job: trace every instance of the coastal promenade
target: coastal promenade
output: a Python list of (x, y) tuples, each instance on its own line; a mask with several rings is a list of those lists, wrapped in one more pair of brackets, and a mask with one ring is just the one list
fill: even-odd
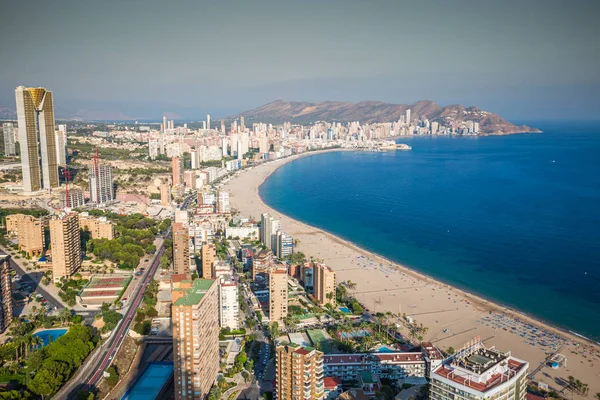
[[(511, 351), (514, 356), (530, 361), (531, 370), (538, 370), (535, 378), (560, 392), (570, 375), (588, 384), (592, 395), (600, 391), (600, 347), (570, 334), (544, 324), (525, 315), (493, 303), (394, 263), (329, 233), (295, 220), (267, 206), (260, 198), (258, 188), (271, 173), (281, 166), (302, 157), (319, 156), (321, 152), (302, 155), (266, 163), (242, 172), (227, 183), (225, 189), (230, 190), (230, 205), (242, 215), (260, 219), (260, 213), (269, 213), (280, 220), (283, 229), (299, 241), (298, 249), (308, 256), (322, 260), (336, 271), (338, 282), (350, 280), (357, 284), (353, 295), (372, 312), (387, 311), (406, 315), (430, 328), (424, 338), (435, 343), (444, 350), (450, 347), (458, 348), (476, 336), (480, 336), (487, 346), (494, 346), (501, 351)], [(568, 357), (568, 366), (556, 369), (546, 366), (546, 356), (562, 346), (561, 353)]]

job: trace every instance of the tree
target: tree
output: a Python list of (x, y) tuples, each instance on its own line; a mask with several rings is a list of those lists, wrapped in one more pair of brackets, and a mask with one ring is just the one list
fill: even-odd
[(450, 355), (453, 355), (455, 353), (455, 349), (451, 346), (447, 348), (446, 353)]
[(106, 371), (109, 375), (106, 379), (106, 380), (108, 384), (111, 388), (115, 386), (118, 382), (119, 381), (119, 377), (115, 368), (111, 366)]
[(41, 396), (42, 400), (54, 393), (60, 386), (62, 382), (55, 376), (49, 371), (45, 369), (41, 369), (35, 376), (33, 379), (28, 382), (27, 387), (34, 393)]
[(269, 327), (269, 331), (270, 335), (272, 338), (274, 340), (279, 337), (280, 333), (279, 325), (277, 321), (274, 321)]

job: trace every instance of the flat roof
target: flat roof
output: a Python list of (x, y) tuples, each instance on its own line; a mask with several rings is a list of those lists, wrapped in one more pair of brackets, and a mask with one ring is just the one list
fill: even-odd
[(199, 303), (215, 281), (211, 279), (204, 279), (200, 278), (193, 281), (191, 288), (185, 290), (186, 294), (175, 302), (174, 306), (188, 306), (195, 305)]

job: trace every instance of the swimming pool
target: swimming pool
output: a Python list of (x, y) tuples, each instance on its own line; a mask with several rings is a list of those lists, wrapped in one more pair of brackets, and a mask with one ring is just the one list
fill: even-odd
[(140, 377), (136, 380), (134, 384), (120, 400), (153, 400), (158, 396), (162, 389), (173, 373), (174, 367), (173, 362), (154, 362), (149, 364)]
[(51, 329), (43, 330), (34, 334), (33, 336), (40, 337), (42, 338), (43, 342), (43, 343), (42, 347), (46, 346), (50, 343), (54, 341), (65, 334), (68, 330), (65, 328), (60, 328), (56, 329)]
[(352, 312), (346, 307), (339, 307), (339, 309), (342, 313), (349, 314)]
[(381, 353), (393, 353), (397, 351), (384, 346), (383, 346), (376, 350), (376, 352)]

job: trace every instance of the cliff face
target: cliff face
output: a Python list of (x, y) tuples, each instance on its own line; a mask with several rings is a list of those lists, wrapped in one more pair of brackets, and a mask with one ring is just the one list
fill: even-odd
[(288, 102), (280, 100), (243, 112), (230, 118), (238, 118), (243, 115), (247, 123), (256, 122), (282, 123), (287, 122), (299, 124), (306, 124), (318, 121), (341, 122), (359, 121), (363, 123), (376, 123), (397, 121), (404, 115), (407, 109), (411, 109), (411, 119), (424, 118), (446, 125), (456, 122), (471, 120), (479, 123), (481, 134), (497, 135), (517, 133), (541, 132), (537, 129), (526, 126), (517, 126), (492, 113), (480, 110), (474, 106), (466, 108), (461, 105), (451, 105), (442, 107), (431, 101), (420, 101), (410, 105), (368, 101), (356, 103), (342, 102), (323, 102), (319, 103), (297, 102)]

